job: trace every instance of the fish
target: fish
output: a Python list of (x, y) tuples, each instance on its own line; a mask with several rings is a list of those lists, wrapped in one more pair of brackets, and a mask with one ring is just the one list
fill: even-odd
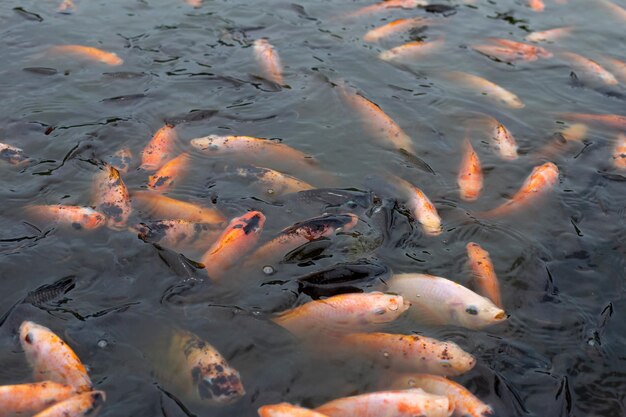
[(608, 85), (616, 85), (619, 83), (613, 74), (611, 73), (595, 61), (575, 53), (569, 52), (562, 52), (561, 56), (570, 62), (574, 68), (584, 74), (584, 76), (595, 82), (599, 82)]
[(554, 42), (562, 39), (570, 35), (573, 31), (573, 27), (560, 27), (542, 31), (536, 31), (526, 35), (525, 40), (531, 42)]
[(382, 52), (378, 56), (378, 58), (385, 61), (390, 61), (411, 59), (415, 59), (439, 49), (444, 45), (444, 40), (440, 39), (427, 42), (425, 41), (412, 41)]
[(313, 298), (318, 299), (323, 296), (331, 296), (339, 294), (358, 291), (365, 287), (370, 287), (376, 282), (384, 281), (391, 273), (390, 269), (387, 265), (366, 261), (356, 261), (358, 262), (336, 264), (326, 268), (312, 272), (303, 276), (296, 278), (300, 292)]
[(530, 61), (528, 62), (537, 60), (537, 56), (523, 54), (513, 49), (501, 46), (484, 44), (475, 44), (470, 47), (477, 52), (490, 58), (494, 58), (500, 61), (507, 62), (511, 63), (519, 60)]
[(188, 170), (191, 159), (189, 154), (185, 153), (181, 153), (181, 154), (167, 162), (153, 175), (149, 177), (148, 188), (157, 191), (162, 192), (169, 191), (175, 183), (183, 178)]
[(612, 57), (607, 56), (603, 56), (602, 59), (604, 61), (610, 66), (613, 72), (616, 76), (622, 83), (626, 83), (626, 62)]
[(107, 224), (110, 228), (118, 230), (125, 229), (129, 217), (132, 211), (130, 196), (125, 184), (120, 175), (119, 171), (110, 165), (105, 163), (98, 174), (94, 175), (93, 195), (93, 203), (97, 210), (104, 214), (107, 218)]
[(25, 207), (25, 212), (30, 216), (39, 220), (53, 222), (63, 225), (70, 225), (76, 229), (83, 229), (91, 230), (96, 229), (106, 224), (107, 220), (105, 215), (91, 208), (78, 206), (64, 205), (30, 205)]
[(331, 417), (413, 417), (417, 416), (430, 417), (447, 417), (452, 414), (454, 407), (447, 397), (429, 394), (420, 389), (409, 389), (407, 390), (383, 391), (336, 399), (316, 408), (315, 411)]
[(427, 324), (440, 325), (452, 325), (464, 327), (471, 329), (481, 329), (507, 320), (507, 313), (488, 299), (449, 279), (421, 273), (395, 274), (388, 282), (388, 290), (401, 295), (411, 303), (410, 310), (419, 321)]
[(92, 384), (85, 367), (73, 350), (60, 338), (49, 329), (30, 321), (24, 321), (21, 325), (19, 331), (21, 344), (28, 362), (32, 368), (35, 381), (50, 381), (70, 385), (79, 393), (91, 390)]
[(5, 161), (12, 165), (19, 165), (28, 160), (28, 157), (25, 155), (23, 149), (18, 148), (4, 143), (0, 143), (0, 159)]
[(543, 12), (545, 8), (545, 3), (541, 0), (528, 0), (528, 4), (530, 8), (534, 11), (539, 12)]
[(443, 376), (459, 376), (471, 370), (476, 365), (476, 360), (473, 355), (465, 351), (455, 343), (450, 341), (443, 341), (420, 335), (409, 335), (385, 333), (353, 333), (342, 337), (334, 346), (346, 351), (353, 355), (357, 353), (366, 357), (378, 363), (382, 366), (403, 372), (425, 372)]
[(112, 156), (107, 159), (108, 163), (113, 167), (121, 174), (127, 174), (129, 169), (132, 162), (133, 156), (130, 148), (124, 147), (115, 152)]
[(618, 169), (625, 170), (626, 168), (626, 134), (619, 134), (616, 139), (615, 145), (613, 149), (612, 160), (614, 167)]
[(160, 366), (168, 366), (176, 373), (175, 378), (180, 385), (180, 390), (189, 395), (193, 398), (207, 404), (216, 405), (223, 405), (232, 404), (244, 396), (246, 392), (239, 373), (236, 369), (232, 367), (214, 346), (188, 331), (175, 331), (169, 344), (171, 363), (169, 364), (159, 361)]
[(200, 8), (202, 5), (203, 4), (203, 0), (185, 0), (186, 4), (187, 4), (195, 8)]
[(447, 74), (448, 79), (461, 86), (469, 89), (481, 95), (486, 95), (497, 103), (502, 104), (510, 108), (519, 109), (524, 108), (525, 104), (520, 99), (517, 95), (490, 81), (475, 75), (459, 71), (452, 71)]
[(392, 22), (386, 24), (375, 28), (369, 31), (364, 35), (363, 40), (367, 42), (376, 42), (394, 35), (399, 32), (419, 26), (434, 24), (434, 20), (420, 17), (415, 18), (405, 18), (393, 20)]
[(117, 66), (122, 65), (124, 61), (117, 54), (92, 47), (80, 45), (57, 45), (59, 46), (54, 46), (49, 49), (51, 53), (63, 55), (72, 55), (103, 63), (112, 66)]
[(186, 220), (192, 222), (218, 224), (222, 223), (227, 220), (218, 209), (201, 206), (175, 199), (156, 193), (149, 191), (134, 191), (132, 194), (132, 201), (137, 204), (149, 215), (160, 219), (179, 220)]
[(314, 189), (313, 185), (294, 177), (272, 169), (261, 167), (253, 166), (251, 167), (241, 167), (236, 169), (235, 172), (239, 177), (256, 181), (264, 188), (265, 193), (271, 196), (279, 196), (285, 194)]
[(579, 122), (607, 127), (620, 130), (626, 130), (626, 116), (611, 114), (596, 114), (576, 113), (566, 112), (564, 113), (558, 113), (559, 116), (567, 120), (577, 121)]
[(518, 157), (518, 148), (517, 143), (514, 137), (503, 124), (497, 122), (492, 135), (492, 144), (502, 160), (516, 160)]
[(422, 190), (409, 182), (401, 178), (392, 175), (390, 181), (399, 191), (407, 201), (407, 205), (414, 217), (422, 227), (424, 233), (429, 236), (437, 236), (441, 234), (442, 230), (441, 219), (435, 206)]
[(495, 272), (495, 269), (491, 260), (489, 253), (478, 244), (470, 241), (466, 246), (468, 257), (468, 263), (473, 275), (476, 286), (479, 288), (479, 293), (488, 298), (497, 306), (501, 308), (503, 307), (501, 298), (499, 281)]
[(558, 181), (559, 171), (557, 166), (551, 162), (547, 162), (542, 165), (535, 167), (517, 192), (510, 200), (503, 204), (482, 214), (484, 217), (502, 217), (520, 209), (521, 208), (536, 201), (540, 197), (552, 190)]
[(553, 134), (553, 140), (550, 141), (538, 151), (536, 152), (535, 159), (550, 159), (561, 153), (571, 144), (577, 142), (581, 142), (587, 136), (588, 128), (586, 124), (576, 123), (566, 127), (563, 131)]
[(283, 71), (280, 58), (274, 46), (266, 39), (256, 39), (253, 46), (256, 59), (263, 72), (265, 77), (279, 85), (283, 85), (284, 83), (282, 71)]
[(177, 140), (177, 134), (174, 126), (166, 124), (155, 133), (150, 141), (142, 151), (141, 160), (142, 160), (140, 168), (147, 170), (156, 170), (158, 169), (169, 160), (174, 150), (174, 145)]
[(76, 9), (76, 7), (73, 1), (74, 0), (62, 0), (57, 9), (57, 12), (65, 14), (69, 14), (73, 13)]
[(246, 264), (249, 266), (261, 264), (266, 265), (272, 264), (278, 262), (285, 254), (298, 247), (308, 242), (332, 235), (341, 231), (347, 231), (352, 229), (358, 222), (358, 216), (351, 214), (328, 214), (299, 222), (283, 230), (274, 238), (256, 250), (250, 257)]
[(371, 292), (367, 293), (354, 293), (338, 295), (321, 300), (311, 301), (282, 313), (273, 319), (274, 322), (285, 328), (293, 334), (302, 338), (316, 337), (325, 332), (365, 331), (374, 326), (392, 322), (409, 308), (409, 304), (404, 302), (401, 296), (385, 294), (381, 292)]
[(329, 417), (325, 415), (312, 410), (292, 405), (288, 403), (278, 403), (280, 404), (264, 405), (258, 409), (258, 413), (260, 417)]
[(179, 219), (177, 220), (163, 220), (143, 222), (133, 227), (137, 232), (140, 239), (150, 243), (156, 243), (164, 247), (180, 249), (191, 247), (197, 248), (206, 251), (215, 240), (221, 231), (217, 229), (215, 223), (202, 223)]
[(32, 415), (49, 407), (54, 404), (69, 398), (76, 394), (76, 389), (72, 386), (51, 381), (44, 381), (42, 382), (0, 386), (0, 417), (17, 417), (27, 415)]
[(101, 391), (92, 391), (80, 394), (58, 403), (43, 411), (42, 411), (33, 417), (96, 417), (96, 416), (102, 407), (106, 399), (105, 393)]
[(403, 9), (413, 9), (419, 6), (424, 6), (428, 5), (428, 2), (424, 0), (384, 0), (384, 1), (368, 6), (363, 7), (357, 10), (346, 15), (345, 18), (354, 18), (364, 16), (370, 14), (377, 13), (385, 10), (398, 8)]
[(539, 58), (552, 58), (553, 54), (544, 48), (537, 46), (502, 38), (488, 38), (489, 41), (516, 54), (521, 59), (529, 61), (533, 61)]
[(395, 378), (388, 389), (412, 389), (419, 388), (429, 393), (437, 395), (446, 396), (454, 406), (453, 417), (487, 417), (493, 415), (493, 409), (475, 396), (471, 392), (461, 385), (444, 377), (427, 374), (405, 374)]
[(266, 218), (260, 211), (251, 211), (239, 217), (233, 218), (229, 224), (217, 240), (202, 257), (201, 261), (204, 265), (208, 274), (211, 279), (216, 280), (222, 278), (227, 271), (238, 263), (242, 261), (247, 254), (256, 244), (263, 229)]
[(483, 187), (483, 180), (482, 167), (479, 158), (468, 138), (464, 139), (463, 152), (463, 157), (461, 162), (457, 179), (457, 184), (459, 185), (460, 197), (466, 201), (475, 201), (479, 196)]
[(623, 8), (612, 2), (608, 0), (597, 0), (597, 3), (601, 4), (604, 7), (610, 12), (611, 16), (619, 17), (621, 20), (626, 21), (626, 9)]
[(390, 145), (397, 149), (403, 149), (411, 153), (415, 153), (414, 147), (411, 139), (390, 116), (387, 115), (378, 105), (361, 95), (351, 91), (346, 86), (337, 86), (338, 90), (342, 99), (360, 115), (362, 123), (379, 139), (385, 144)]

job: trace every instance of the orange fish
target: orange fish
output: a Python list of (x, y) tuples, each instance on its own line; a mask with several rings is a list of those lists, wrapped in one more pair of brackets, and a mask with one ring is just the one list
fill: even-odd
[(258, 413), (260, 417), (329, 417), (315, 411), (304, 408), (295, 406), (288, 403), (280, 403), (278, 404), (266, 405), (259, 408)]
[(553, 162), (548, 162), (540, 166), (535, 167), (529, 176), (525, 181), (518, 192), (507, 202), (483, 214), (488, 217), (499, 217), (507, 215), (529, 204), (552, 189), (556, 184), (558, 180), (559, 171), (557, 166)]
[(615, 146), (614, 146), (612, 158), (614, 167), (622, 170), (626, 169), (626, 134), (619, 134), (616, 140)]
[(575, 142), (581, 142), (586, 137), (588, 130), (587, 125), (577, 123), (567, 127), (562, 131), (554, 134), (553, 139), (537, 152), (535, 156), (536, 159), (550, 159), (560, 154), (566, 150), (568, 146)]
[(430, 42), (420, 41), (412, 41), (382, 52), (377, 56), (384, 61), (391, 61), (407, 59), (415, 59), (441, 48), (444, 44), (443, 40), (428, 41)]
[(407, 389), (409, 390), (384, 391), (342, 398), (331, 401), (314, 410), (330, 417), (413, 417), (417, 416), (424, 417), (447, 417), (451, 415), (455, 406), (444, 396), (429, 394), (420, 389)]
[(43, 382), (0, 386), (0, 417), (17, 417), (27, 415), (32, 415), (49, 407), (53, 404), (64, 400), (76, 394), (76, 389), (72, 386), (50, 381)]
[(79, 45), (61, 45), (57, 46), (54, 46), (49, 49), (52, 53), (77, 56), (104, 63), (108, 65), (115, 66), (121, 65), (124, 61), (114, 53), (108, 52), (97, 48)]
[(540, 12), (544, 11), (545, 7), (545, 5), (543, 1), (541, 0), (528, 0), (528, 4), (531, 9), (535, 11)]
[(12, 165), (18, 165), (28, 160), (28, 157), (25, 156), (23, 150), (19, 148), (6, 144), (0, 142), (0, 160), (6, 161)]
[(596, 62), (592, 60), (575, 53), (567, 52), (562, 52), (560, 55), (570, 62), (574, 68), (584, 74), (584, 76), (588, 78), (592, 81), (597, 81), (609, 85), (617, 85), (618, 82), (615, 76)]
[(181, 153), (180, 155), (172, 159), (166, 163), (153, 175), (149, 177), (148, 188), (158, 191), (163, 192), (168, 190), (187, 173), (191, 159), (188, 153)]
[(383, 0), (385, 1), (368, 6), (366, 6), (346, 15), (345, 18), (353, 18), (375, 13), (390, 9), (395, 9), (399, 8), (404, 9), (413, 9), (419, 6), (423, 6), (428, 5), (428, 1), (418, 0)]
[(207, 208), (175, 199), (148, 191), (135, 191), (132, 195), (133, 201), (139, 205), (148, 214), (154, 217), (164, 219), (178, 219), (201, 223), (223, 223), (226, 219), (217, 209), (211, 208)]
[(204, 255), (201, 261), (204, 264), (208, 274), (211, 279), (219, 279), (231, 268), (243, 260), (246, 255), (256, 244), (263, 229), (265, 221), (265, 217), (260, 211), (251, 211), (239, 217), (233, 218), (229, 224), (218, 239)]
[(559, 113), (559, 116), (567, 120), (577, 121), (579, 122), (604, 126), (620, 130), (626, 130), (626, 116), (611, 114), (596, 114), (574, 113)]
[(215, 224), (193, 222), (186, 220), (162, 220), (142, 223), (134, 227), (138, 233), (138, 237), (146, 242), (155, 243), (169, 248), (182, 249), (193, 247), (205, 252), (215, 240), (221, 231), (216, 228)]
[(29, 321), (24, 321), (20, 327), (20, 341), (26, 357), (34, 372), (35, 381), (51, 381), (72, 386), (79, 392), (89, 391), (93, 385), (83, 364), (71, 348), (60, 338), (49, 329)]
[(99, 211), (103, 213), (107, 218), (107, 223), (109, 227), (120, 230), (126, 227), (126, 224), (132, 210), (130, 197), (127, 189), (118, 171), (110, 165), (104, 164), (100, 172), (96, 174), (94, 180), (93, 203)]
[(429, 393), (447, 397), (454, 407), (453, 417), (487, 417), (492, 415), (493, 411), (491, 407), (484, 403), (463, 386), (446, 378), (440, 376), (425, 374), (409, 374), (407, 375), (401, 375), (392, 382), (391, 389), (411, 389), (420, 388)]
[(106, 217), (102, 214), (90, 208), (86, 207), (63, 205), (33, 205), (26, 207), (26, 212), (30, 215), (40, 220), (45, 221), (55, 222), (60, 224), (69, 225), (77, 229), (85, 228), (89, 230), (98, 228), (102, 226), (106, 223)]
[(513, 50), (526, 57), (531, 57), (535, 60), (539, 58), (549, 58), (554, 57), (552, 53), (541, 47), (511, 40), (507, 39), (499, 38), (489, 38), (489, 42), (490, 41), (499, 45)]
[(396, 176), (391, 175), (390, 183), (395, 186), (407, 201), (407, 205), (414, 217), (421, 225), (425, 234), (429, 236), (436, 236), (442, 233), (441, 219), (435, 206), (422, 190), (405, 180)]
[(187, 4), (195, 8), (200, 8), (202, 5), (203, 4), (203, 0), (185, 0), (186, 4)]
[(447, 78), (462, 87), (464, 87), (482, 96), (485, 95), (493, 99), (499, 104), (503, 104), (511, 108), (520, 109), (525, 107), (524, 103), (515, 94), (492, 82), (481, 77), (471, 74), (459, 71), (452, 71), (447, 74)]
[(93, 391), (91, 392), (87, 392), (77, 395), (59, 403), (35, 415), (34, 417), (95, 417), (98, 413), (105, 401), (106, 397), (104, 392), (100, 391)]
[(518, 154), (517, 152), (518, 148), (516, 140), (513, 136), (503, 124), (495, 122), (497, 123), (494, 129), (494, 132), (492, 136), (492, 143), (495, 149), (497, 150), (500, 157), (505, 160), (514, 160), (518, 158)]
[(500, 46), (483, 44), (475, 44), (470, 47), (477, 52), (490, 58), (494, 58), (500, 61), (512, 63), (518, 60), (533, 61), (537, 59), (535, 56), (522, 54), (518, 51), (508, 48)]
[(406, 134), (394, 120), (390, 117), (376, 104), (361, 95), (349, 90), (344, 86), (338, 86), (338, 90), (343, 100), (359, 114), (363, 123), (380, 139), (398, 149), (403, 149), (410, 153), (415, 153), (411, 138)]
[(265, 193), (271, 196), (279, 196), (285, 194), (293, 193), (305, 190), (309, 190), (314, 188), (312, 185), (292, 176), (267, 168), (254, 166), (250, 167), (245, 167), (237, 168), (235, 172), (239, 177), (245, 178), (251, 181), (257, 181), (264, 189)]
[(622, 83), (626, 83), (626, 62), (612, 57), (607, 56), (603, 56), (603, 60), (610, 66), (614, 74), (620, 79)]
[(397, 33), (406, 30), (419, 26), (434, 24), (433, 20), (420, 17), (415, 18), (410, 18), (396, 19), (389, 23), (371, 30), (366, 33), (363, 38), (367, 42), (376, 42), (382, 39), (392, 36)]
[(151, 140), (142, 151), (142, 162), (140, 168), (147, 170), (158, 170), (163, 164), (169, 160), (174, 149), (174, 145), (177, 139), (177, 135), (174, 127), (166, 124), (155, 133)]
[(621, 20), (626, 21), (626, 9), (623, 8), (619, 6), (608, 0), (597, 0), (597, 2), (604, 6), (610, 13), (611, 16), (616, 16), (620, 18)]
[(564, 38), (568, 36), (572, 33), (573, 29), (572, 27), (561, 27), (548, 30), (542, 31), (533, 32), (526, 36), (525, 40), (532, 42), (553, 42)]
[(481, 164), (479, 158), (470, 141), (466, 137), (464, 144), (463, 158), (460, 165), (457, 181), (460, 191), (460, 197), (466, 201), (474, 201), (478, 198), (483, 187), (483, 177)]
[(352, 333), (341, 338), (338, 345), (333, 347), (334, 349), (338, 347), (352, 355), (359, 354), (377, 362), (383, 366), (405, 372), (426, 372), (444, 376), (456, 376), (466, 373), (474, 367), (476, 360), (472, 355), (466, 352), (453, 342), (446, 342), (419, 335), (409, 335), (382, 333)]
[(466, 245), (466, 249), (468, 254), (468, 262), (473, 274), (476, 284), (479, 288), (479, 293), (490, 299), (497, 306), (501, 308), (503, 307), (501, 299), (499, 282), (492, 262), (490, 258), (489, 253), (476, 243), (471, 242)]
[(254, 50), (257, 61), (263, 71), (265, 77), (270, 80), (280, 85), (283, 85), (282, 65), (281, 64), (280, 58), (274, 47), (269, 42), (267, 39), (257, 39), (254, 43)]
[(57, 10), (60, 13), (69, 14), (73, 13), (76, 9), (76, 7), (72, 0), (63, 0), (58, 7)]
[(110, 165), (117, 169), (120, 174), (126, 174), (128, 171), (132, 162), (133, 155), (129, 148), (124, 147), (116, 152), (112, 156), (107, 159)]

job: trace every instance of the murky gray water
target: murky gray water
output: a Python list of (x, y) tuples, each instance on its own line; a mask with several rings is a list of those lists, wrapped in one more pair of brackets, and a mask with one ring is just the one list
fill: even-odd
[[(109, 396), (101, 416), (253, 416), (260, 405), (283, 401), (314, 407), (339, 396), (378, 389), (382, 373), (364, 361), (339, 362), (313, 356), (268, 317), (310, 298), (299, 291), (295, 278), (339, 263), (365, 260), (391, 268), (395, 272), (427, 272), (470, 285), (464, 245), (475, 240), (490, 252), (501, 282), (503, 300), (510, 317), (506, 323), (479, 332), (453, 327), (423, 327), (405, 317), (385, 329), (393, 333), (415, 332), (456, 342), (478, 358), (476, 369), (456, 379), (494, 407), (498, 416), (626, 416), (626, 266), (626, 174), (611, 165), (610, 156), (618, 130), (592, 125), (586, 138), (553, 158), (561, 173), (555, 191), (539, 203), (515, 215), (496, 220), (480, 220), (473, 214), (496, 206), (512, 196), (538, 161), (532, 156), (566, 125), (557, 112), (626, 114), (626, 83), (600, 88), (571, 80), (572, 67), (557, 58), (510, 64), (493, 61), (467, 47), (491, 36), (522, 41), (527, 32), (571, 25), (575, 30), (566, 40), (541, 45), (553, 52), (570, 51), (599, 60), (604, 53), (626, 61), (624, 21), (594, 0), (570, 0), (565, 4), (547, 0), (544, 13), (533, 12), (523, 1), (480, 1), (458, 5), (450, 16), (400, 8), (348, 21), (338, 17), (371, 3), (367, 1), (209, 1), (196, 10), (180, 0), (76, 1), (77, 11), (68, 15), (56, 13), (56, 0), (0, 2), (0, 142), (23, 148), (34, 162), (21, 168), (0, 162), (0, 365), (0, 385), (28, 381), (31, 376), (15, 334), (22, 320), (34, 320), (61, 334), (90, 368), (95, 385)], [(335, 187), (376, 192), (377, 198), (361, 207), (353, 202), (338, 206), (295, 199), (273, 199), (241, 180), (223, 179), (223, 166), (234, 162), (193, 153), (193, 169), (168, 195), (200, 204), (214, 202), (229, 219), (251, 209), (262, 211), (268, 219), (261, 240), (298, 221), (327, 212), (353, 212), (362, 218), (354, 233), (338, 236), (297, 262), (279, 264), (271, 278), (259, 271), (229, 276), (221, 286), (189, 279), (202, 273), (182, 266), (176, 252), (160, 250), (138, 239), (136, 234), (103, 228), (89, 233), (25, 219), (22, 208), (28, 204), (90, 204), (92, 181), (98, 165), (126, 145), (137, 157), (156, 130), (172, 119), (177, 122), (179, 150), (190, 150), (189, 139), (214, 133), (276, 138), (316, 158), (327, 175), (302, 171), (287, 172), (318, 187)], [(219, 408), (177, 403), (159, 381), (159, 334), (173, 326), (187, 328), (214, 344), (241, 373), (248, 394), (236, 404)], [(456, 178), (466, 124), (480, 113), (490, 114), (506, 125), (519, 142), (520, 158), (513, 162), (498, 159), (486, 138), (472, 138), (485, 170), (485, 188), (478, 202), (468, 204), (458, 197)], [(412, 138), (417, 153), (435, 172), (427, 173), (376, 140), (332, 85), (344, 81), (385, 110)], [(378, 60), (381, 51), (411, 40), (405, 31), (377, 44), (361, 40), (366, 31), (399, 17), (424, 16), (438, 21), (421, 34), (426, 40), (445, 39), (444, 46), (432, 54), (400, 65)], [(430, 238), (380, 189), (376, 176), (390, 171), (422, 188), (435, 204), (443, 220), (444, 233)], [(516, 93), (526, 105), (523, 109), (506, 109), (448, 82), (442, 73), (453, 69), (482, 76)], [(265, 36), (276, 46), (284, 65), (285, 89), (262, 79), (250, 42)], [(51, 45), (84, 44), (119, 54), (125, 64), (114, 67), (48, 52)], [(74, 284), (65, 293), (43, 303), (23, 301), (30, 291), (71, 276)], [(145, 187), (148, 175), (134, 166), (123, 178), (131, 191)], [(380, 280), (362, 281), (357, 288), (380, 286)], [(132, 222), (143, 221), (142, 212), (134, 210)], [(383, 210), (375, 214), (371, 206), (382, 202)]]

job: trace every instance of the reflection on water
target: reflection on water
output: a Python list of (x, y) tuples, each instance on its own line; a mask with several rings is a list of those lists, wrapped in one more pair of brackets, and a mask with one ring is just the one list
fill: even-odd
[[(59, 14), (56, 1), (31, 2), (4, 0), (0, 6), (2, 67), (0, 141), (21, 151), (0, 147), (0, 295), (0, 385), (26, 382), (32, 377), (15, 336), (21, 322), (28, 319), (50, 327), (68, 342), (88, 366), (96, 388), (108, 393), (102, 416), (253, 416), (260, 405), (286, 401), (313, 408), (336, 397), (380, 390), (390, 376), (367, 360), (316, 354), (271, 320), (274, 314), (310, 300), (345, 292), (384, 291), (392, 273), (419, 272), (442, 276), (472, 288), (465, 245), (472, 240), (488, 250), (499, 278), (508, 321), (482, 330), (420, 324), (408, 315), (381, 328), (390, 333), (418, 334), (454, 342), (477, 357), (475, 369), (455, 379), (494, 408), (497, 415), (620, 416), (626, 414), (626, 326), (620, 318), (626, 308), (625, 174), (611, 158), (620, 133), (625, 134), (624, 16), (612, 4), (626, 8), (624, 1), (544, 0), (544, 10), (527, 1), (448, 1), (417, 8), (384, 8), (367, 14), (368, 1), (203, 1), (195, 7), (182, 0), (152, 0), (66, 3)], [(172, 248), (155, 238), (138, 239), (136, 229), (101, 227), (92, 231), (61, 226), (28, 215), (25, 206), (52, 204), (89, 206), (93, 204), (93, 183), (105, 162), (116, 164), (131, 194), (147, 189), (149, 172), (140, 168), (142, 151), (152, 135), (166, 124), (176, 128), (171, 157), (187, 152), (185, 174), (171, 184), (166, 196), (220, 211), (228, 220), (255, 209), (267, 218), (257, 246), (263, 245), (292, 224), (326, 214), (354, 213), (360, 220), (352, 227), (300, 242), (277, 259), (240, 269), (238, 261), (214, 283), (198, 265), (207, 247), (198, 248), (191, 238), (183, 248)], [(178, 327), (209, 341), (240, 374), (247, 394), (240, 400), (222, 408), (185, 401), (162, 383), (167, 368), (165, 338)], [(243, 157), (197, 150), (188, 141), (209, 135), (244, 135), (271, 139), (311, 158), (303, 165), (291, 158), (252, 149)], [(496, 218), (480, 215), (513, 197), (533, 168), (549, 160), (558, 165), (559, 177), (553, 191), (509, 215)], [(393, 174), (420, 188), (436, 207), (444, 229), (439, 235), (425, 234)], [(459, 195), (457, 176), (465, 138), (470, 140), (482, 166), (483, 189), (477, 201), (464, 201)], [(281, 78), (256, 62), (254, 42), (264, 37), (271, 42), (285, 67)], [(494, 121), (504, 126), (516, 142), (518, 158), (503, 159), (493, 141)], [(127, 225), (144, 224), (155, 237), (162, 229), (150, 207), (135, 203)], [(112, 53), (95, 61), (50, 47), (75, 44), (93, 46)], [(281, 170), (283, 189), (267, 185), (274, 174), (261, 168)], [(402, 18), (405, 30), (375, 29)], [(215, 239), (225, 225), (206, 225), (205, 233)], [(532, 51), (503, 41), (537, 41)], [(587, 62), (588, 57), (610, 71), (610, 76)], [(471, 79), (466, 74), (483, 77), (494, 85)], [(376, 105), (393, 121), (379, 118)], [(622, 115), (607, 118), (571, 114)], [(265, 180), (251, 181), (263, 171)]]

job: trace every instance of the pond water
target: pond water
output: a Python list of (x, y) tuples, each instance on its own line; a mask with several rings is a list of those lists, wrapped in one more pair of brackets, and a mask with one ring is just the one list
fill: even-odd
[[(626, 400), (626, 173), (612, 164), (613, 146), (626, 125), (591, 123), (584, 137), (546, 156), (542, 152), (574, 121), (564, 113), (626, 115), (626, 80), (622, 71), (618, 84), (602, 85), (567, 56), (569, 51), (605, 64), (607, 56), (626, 62), (624, 18), (603, 0), (545, 0), (544, 12), (533, 11), (524, 0), (441, 1), (446, 7), (392, 8), (349, 18), (348, 14), (374, 3), (366, 0), (206, 0), (197, 8), (178, 0), (76, 0), (73, 13), (58, 13), (58, 1), (3, 0), (0, 4), (0, 51), (3, 57), (0, 81), (0, 142), (23, 149), (30, 161), (17, 166), (0, 159), (0, 385), (26, 382), (32, 378), (16, 334), (21, 322), (28, 319), (49, 327), (67, 341), (87, 365), (96, 388), (108, 393), (101, 416), (254, 416), (259, 406), (284, 401), (315, 407), (334, 398), (380, 389), (385, 373), (367, 360), (316, 355), (269, 319), (277, 313), (321, 295), (298, 284), (297, 277), (351, 262), (366, 272), (349, 284), (353, 290), (383, 290), (390, 273), (420, 272), (445, 277), (472, 288), (465, 246), (472, 240), (490, 252), (499, 279), (508, 321), (480, 330), (420, 324), (408, 315), (381, 329), (394, 333), (415, 333), (455, 342), (478, 358), (473, 370), (455, 379), (493, 407), (497, 416), (625, 416)], [(140, 240), (135, 232), (104, 227), (94, 230), (77, 229), (27, 217), (24, 207), (35, 204), (91, 205), (94, 176), (118, 150), (128, 147), (134, 156), (129, 170), (121, 176), (131, 192), (146, 188), (149, 172), (139, 169), (141, 150), (165, 123), (176, 124), (176, 151), (191, 153), (189, 172), (166, 193), (170, 197), (219, 209), (228, 220), (255, 209), (267, 216), (260, 244), (294, 223), (326, 213), (353, 213), (361, 219), (353, 229), (310, 244), (263, 272), (263, 264), (245, 270), (231, 269), (216, 283), (185, 258), (199, 262), (203, 253), (162, 248)], [(189, 402), (171, 392), (161, 376), (171, 372), (162, 345), (171, 328), (187, 329), (213, 344), (240, 373), (247, 394), (235, 403), (220, 407)], [(339, 192), (278, 196), (229, 172), (242, 164), (228, 156), (210, 157), (189, 146), (191, 139), (212, 134), (274, 138), (315, 158), (317, 167), (271, 166), (317, 187), (347, 190), (344, 198)], [(343, 84), (377, 104), (408, 134), (417, 158), (410, 158), (387, 145), (337, 90)], [(522, 42), (530, 32), (571, 26), (571, 34), (541, 45), (552, 57), (510, 62), (481, 54), (471, 47), (499, 37)], [(548, 160), (557, 164), (560, 178), (552, 191), (511, 215), (491, 219), (477, 214), (508, 201), (535, 167)], [(392, 173), (423, 189), (442, 217), (443, 231), (438, 237), (425, 234), (387, 178)], [(484, 190), (474, 203), (460, 199), (456, 180), (466, 135), (471, 140), (484, 168)], [(452, 70), (478, 75), (515, 93), (526, 106), (511, 109), (449, 77)], [(504, 124), (518, 142), (519, 159), (501, 160), (483, 127), (486, 114)], [(266, 37), (276, 49), (284, 66), (282, 87), (268, 80), (255, 58), (252, 43)], [(124, 64), (112, 66), (52, 50), (53, 45), (82, 44), (118, 54)], [(398, 18), (428, 18), (427, 22), (372, 43), (362, 39), (368, 31)], [(381, 52), (413, 40), (441, 42), (433, 51), (388, 62), (377, 57)], [(135, 206), (128, 226), (151, 219), (150, 214)], [(34, 293), (39, 287), (58, 283), (56, 290)]]

